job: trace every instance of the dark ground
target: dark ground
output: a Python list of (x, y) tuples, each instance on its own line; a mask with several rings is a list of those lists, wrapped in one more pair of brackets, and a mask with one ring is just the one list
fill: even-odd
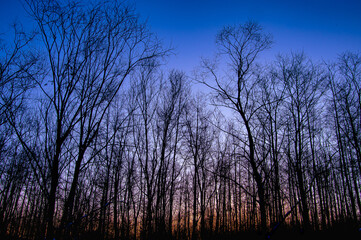
[[(309, 240), (318, 239), (335, 239), (348, 240), (354, 239), (361, 240), (361, 227), (356, 224), (349, 223), (349, 224), (338, 225), (329, 229), (316, 231), (311, 230), (305, 231), (299, 228), (281, 227), (272, 233), (267, 234), (254, 232), (226, 233), (219, 234), (211, 233), (206, 233), (202, 239), (199, 235), (196, 239), (209, 240), (245, 240), (249, 239), (262, 240), (301, 240), (305, 239)], [(76, 239), (78, 240), (102, 240), (105, 238), (94, 232), (85, 234)], [(17, 236), (0, 236), (0, 240), (12, 240), (19, 239), (26, 240), (26, 239), (15, 237)], [(172, 239), (170, 236), (166, 237), (155, 236), (150, 238), (151, 240), (155, 239), (159, 240), (166, 239)], [(180, 240), (183, 240), (182, 236), (180, 236)]]

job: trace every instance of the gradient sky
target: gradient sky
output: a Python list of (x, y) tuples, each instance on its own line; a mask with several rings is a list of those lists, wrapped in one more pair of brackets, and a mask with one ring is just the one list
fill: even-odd
[[(271, 60), (279, 53), (288, 53), (292, 51), (303, 51), (314, 60), (335, 60), (338, 54), (348, 50), (361, 52), (361, 0), (313, 0), (296, 1), (264, 0), (260, 1), (254, 0), (242, 1), (228, 0), (129, 0), (135, 3), (136, 9), (142, 18), (147, 20), (151, 30), (159, 35), (166, 45), (172, 45), (175, 49), (176, 55), (171, 57), (166, 68), (176, 68), (188, 72), (198, 65), (201, 57), (211, 57), (216, 50), (215, 45), (215, 35), (224, 25), (242, 23), (248, 20), (254, 20), (264, 26), (265, 31), (272, 33), (275, 41), (274, 47), (263, 56)], [(22, 22), (24, 13), (20, 4), (17, 0), (0, 0), (0, 32), (4, 32), (7, 26), (16, 19)]]
[(292, 51), (303, 51), (309, 56), (317, 61), (324, 60), (334, 60), (342, 52), (347, 50), (356, 51), (361, 51), (361, 0), (341, 0), (337, 1), (331, 0), (313, 0), (295, 1), (265, 0), (261, 1), (253, 0), (244, 1), (228, 0), (154, 0), (150, 1), (141, 0), (136, 2), (136, 7), (143, 17), (148, 17), (148, 21), (153, 31), (157, 32), (165, 41), (170, 41), (176, 48), (177, 55), (171, 58), (169, 63), (170, 67), (176, 67), (187, 71), (198, 65), (200, 56), (211, 57), (215, 50), (215, 36), (222, 27), (228, 24), (242, 23), (250, 19), (258, 22), (264, 26), (265, 31), (272, 33), (275, 41), (273, 48), (265, 55), (272, 60), (277, 53), (288, 53)]

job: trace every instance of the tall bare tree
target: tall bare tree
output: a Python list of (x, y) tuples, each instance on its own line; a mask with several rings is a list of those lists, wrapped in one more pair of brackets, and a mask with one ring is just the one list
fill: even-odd
[(87, 8), (74, 1), (65, 2), (55, 1), (36, 1), (28, 0), (26, 4), (26, 9), (37, 25), (39, 33), (39, 42), (43, 44), (40, 50), (44, 55), (43, 67), (48, 69), (41, 78), (36, 78), (37, 86), (43, 95), (44, 117), (44, 131), (46, 135), (44, 145), (47, 164), (50, 170), (50, 186), (46, 213), (47, 225), (46, 236), (52, 239), (54, 235), (54, 218), (57, 191), (62, 170), (65, 163), (62, 157), (65, 144), (73, 139), (78, 147), (78, 151), (70, 164), (75, 164), (70, 191), (65, 200), (63, 219), (64, 224), (72, 220), (73, 204), (80, 171), (86, 151), (97, 135), (106, 111), (117, 94), (124, 81), (142, 61), (162, 57), (166, 53), (156, 39), (139, 20), (133, 9), (118, 1), (112, 1), (105, 3), (91, 3)]
[(280, 76), (283, 82), (287, 96), (286, 99), (287, 125), (287, 130), (288, 142), (286, 146), (291, 167), (295, 176), (295, 180), (297, 184), (297, 194), (301, 200), (299, 206), (303, 221), (303, 227), (308, 230), (310, 226), (309, 199), (307, 195), (310, 189), (310, 185), (314, 183), (315, 176), (307, 176), (311, 167), (312, 160), (314, 160), (314, 153), (313, 137), (314, 131), (309, 132), (310, 128), (316, 130), (314, 125), (308, 126), (312, 121), (312, 113), (318, 108), (318, 104), (325, 92), (325, 78), (320, 68), (307, 59), (303, 53), (292, 55), (290, 58), (286, 57), (281, 57), (280, 61), (281, 71)]
[[(179, 147), (179, 133), (180, 129), (179, 125), (180, 117), (183, 111), (185, 103), (185, 86), (186, 86), (184, 73), (174, 70), (169, 73), (167, 82), (165, 82), (162, 88), (163, 90), (160, 94), (160, 103), (158, 104), (157, 115), (157, 119), (160, 137), (160, 146), (159, 167), (157, 175), (157, 196), (156, 209), (157, 231), (160, 236), (164, 236), (166, 232), (166, 223), (169, 229), (168, 234), (171, 235), (172, 221), (173, 202), (175, 187), (175, 183), (179, 170), (177, 170), (176, 162), (177, 150)], [(166, 221), (166, 211), (169, 210), (169, 218), (167, 224)], [(167, 208), (167, 204), (171, 204), (169, 208)]]
[(186, 117), (185, 122), (185, 138), (189, 160), (189, 164), (192, 170), (192, 190), (193, 194), (192, 231), (192, 239), (196, 239), (199, 238), (198, 233), (198, 223), (200, 218), (200, 230), (201, 238), (204, 238), (206, 222), (205, 216), (207, 195), (208, 193), (207, 189), (209, 185), (208, 182), (209, 174), (207, 170), (208, 168), (207, 164), (210, 158), (210, 151), (213, 139), (211, 127), (208, 122), (209, 116), (206, 109), (202, 107), (202, 102), (198, 99), (190, 103), (185, 112)]
[(247, 157), (252, 169), (254, 179), (257, 185), (258, 199), (261, 217), (261, 230), (265, 231), (267, 226), (266, 201), (264, 182), (259, 162), (256, 156), (255, 149), (255, 137), (253, 121), (255, 113), (259, 107), (255, 98), (255, 94), (257, 90), (257, 78), (255, 75), (257, 57), (265, 50), (271, 47), (272, 43), (272, 38), (270, 34), (265, 33), (260, 25), (254, 22), (245, 22), (247, 23), (235, 26), (228, 26), (221, 30), (217, 36), (217, 43), (220, 49), (220, 53), (228, 59), (227, 64), (230, 66), (231, 74), (229, 74), (223, 79), (217, 74), (215, 66), (209, 62), (204, 61), (204, 66), (209, 73), (211, 78), (213, 78), (213, 83), (210, 81), (204, 81), (204, 84), (211, 88), (222, 105), (229, 108), (238, 113), (245, 128), (248, 148), (248, 155)]

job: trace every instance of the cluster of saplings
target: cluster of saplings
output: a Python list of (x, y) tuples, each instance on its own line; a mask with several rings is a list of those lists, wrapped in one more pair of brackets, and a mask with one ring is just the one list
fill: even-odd
[[(361, 207), (361, 54), (349, 52), (343, 53), (334, 62), (316, 63), (301, 53), (281, 55), (268, 63), (259, 64), (263, 52), (272, 47), (272, 36), (266, 33), (259, 24), (252, 22), (225, 27), (216, 35), (217, 55), (212, 59), (202, 60), (200, 66), (189, 76), (179, 70), (164, 71), (163, 64), (172, 51), (164, 46), (139, 18), (134, 8), (121, 1), (101, 1), (84, 4), (72, 1), (26, 0), (23, 6), (36, 27), (35, 31), (27, 33), (18, 25), (14, 26), (14, 37), (11, 42), (2, 41), (0, 53), (0, 238), (5, 239), (236, 239), (255, 237), (278, 239), (298, 236), (334, 236), (338, 233), (348, 237), (359, 232)], [(204, 89), (203, 93), (190, 90), (195, 87)]]

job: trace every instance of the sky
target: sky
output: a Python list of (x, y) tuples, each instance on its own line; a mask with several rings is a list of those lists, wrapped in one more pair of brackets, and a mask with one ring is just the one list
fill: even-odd
[(177, 55), (171, 58), (169, 62), (170, 66), (188, 71), (200, 63), (200, 57), (211, 57), (216, 50), (215, 37), (217, 33), (223, 26), (243, 23), (248, 20), (256, 21), (263, 26), (265, 31), (272, 34), (275, 42), (272, 48), (263, 56), (271, 60), (277, 55), (301, 51), (316, 61), (327, 61), (336, 59), (340, 53), (348, 50), (361, 52), (361, 0), (341, 0), (337, 1), (331, 0), (302, 0), (290, 0), (286, 1), (274, 0), (265, 0), (261, 1), (253, 0), (244, 1), (228, 0), (155, 0), (149, 1), (143, 0), (136, 1), (136, 7), (143, 17), (148, 17), (148, 22), (154, 32), (158, 33), (162, 39), (172, 43), (176, 50)]
[[(175, 68), (190, 73), (193, 68), (199, 65), (201, 57), (212, 57), (216, 51), (215, 38), (217, 32), (227, 25), (241, 24), (248, 20), (256, 21), (263, 26), (265, 31), (272, 34), (275, 42), (272, 48), (265, 53), (262, 58), (272, 61), (276, 55), (302, 51), (316, 61), (328, 61), (337, 59), (338, 54), (348, 50), (361, 52), (361, 0), (312, 0), (290, 0), (286, 1), (276, 0), (251, 0), (245, 1), (239, 0), (129, 0), (134, 5), (141, 18), (147, 20), (149, 28), (161, 38), (165, 45), (174, 47), (175, 54), (168, 59), (167, 69)], [(0, 32), (4, 32), (7, 26), (15, 20), (22, 21), (28, 21), (23, 17), (25, 13), (18, 0), (0, 0)]]

